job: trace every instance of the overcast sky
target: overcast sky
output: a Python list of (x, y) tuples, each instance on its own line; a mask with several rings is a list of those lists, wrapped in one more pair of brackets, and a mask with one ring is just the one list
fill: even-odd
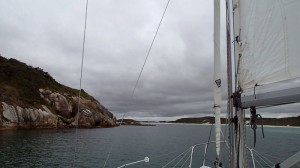
[[(136, 81), (167, 2), (167, 0), (89, 0), (86, 40), (82, 88), (97, 99), (115, 115), (119, 118), (126, 112), (126, 118), (153, 120), (171, 120), (183, 117), (213, 116), (213, 0), (171, 0), (163, 21), (133, 98), (131, 96)], [(2, 56), (19, 60), (35, 67), (39, 67), (48, 72), (60, 83), (78, 89), (79, 84), (85, 8), (85, 0), (0, 0), (0, 52)], [(288, 107), (261, 110), (263, 115), (280, 117), (285, 116), (299, 116), (299, 103)], [(222, 3), (221, 46), (223, 84), (226, 83), (226, 58), (225, 15), (225, 7)], [(226, 105), (227, 86), (223, 85), (223, 91), (222, 112), (225, 117)]]

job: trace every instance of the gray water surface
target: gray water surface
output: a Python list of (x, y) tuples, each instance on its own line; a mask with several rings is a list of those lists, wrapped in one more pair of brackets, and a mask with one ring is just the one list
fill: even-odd
[[(56, 130), (52, 129), (30, 130), (4, 131), (0, 132), (0, 157), (1, 167), (105, 167), (117, 167), (127, 163), (142, 160), (147, 156), (151, 159), (149, 163), (140, 163), (129, 167), (161, 167), (166, 164), (191, 146), (208, 140), (210, 129), (210, 125), (174, 125), (140, 126), (125, 126), (113, 128), (85, 129), (78, 129), (76, 134), (76, 129), (64, 129)], [(266, 137), (263, 140), (260, 128), (257, 129), (257, 138), (256, 150), (264, 154), (263, 156), (269, 158), (271, 162), (279, 162), (300, 150), (300, 128), (264, 127)], [(193, 159), (194, 167), (198, 167), (202, 164), (203, 158), (204, 146), (195, 149), (195, 154)], [(212, 165), (215, 158), (215, 153), (214, 144), (209, 144), (206, 160), (206, 165)], [(169, 167), (173, 167), (178, 162), (177, 167), (181, 167), (186, 159), (187, 161), (184, 167), (187, 167), (189, 153), (179, 162), (178, 161), (185, 155), (181, 155), (177, 161), (170, 163)], [(223, 144), (222, 153), (222, 160), (225, 166), (228, 164), (228, 151)], [(248, 146), (253, 148), (253, 134), (251, 129), (247, 128)], [(257, 155), (257, 160), (264, 166), (268, 165), (260, 160)], [(214, 128), (211, 136), (212, 140), (214, 139)], [(253, 167), (250, 161), (248, 167)]]

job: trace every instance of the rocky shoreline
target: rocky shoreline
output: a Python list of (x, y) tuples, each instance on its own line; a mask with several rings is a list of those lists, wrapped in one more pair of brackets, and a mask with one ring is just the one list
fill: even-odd
[(116, 126), (116, 120), (110, 112), (96, 100), (91, 100), (81, 97), (80, 100), (79, 112), (77, 115), (78, 107), (78, 97), (65, 93), (61, 93), (53, 91), (46, 89), (39, 89), (40, 95), (46, 103), (45, 105), (41, 105), (39, 108), (35, 107), (23, 108), (17, 105), (10, 105), (5, 102), (1, 102), (2, 106), (2, 110), (0, 112), (0, 129), (21, 129), (44, 128), (75, 128), (77, 125), (77, 116), (78, 118), (78, 127), (81, 128), (112, 127)]

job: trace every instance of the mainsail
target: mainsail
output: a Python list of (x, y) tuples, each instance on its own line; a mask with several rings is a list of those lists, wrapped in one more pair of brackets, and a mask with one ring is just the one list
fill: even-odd
[[(236, 92), (233, 96), (233, 103), (236, 108), (236, 114), (237, 118), (236, 122), (235, 151), (235, 167), (245, 167), (246, 152), (245, 151), (246, 144), (245, 139), (244, 114), (244, 109), (248, 108), (265, 107), (300, 102), (300, 87), (289, 89), (285, 86), (281, 86), (275, 90), (265, 92), (255, 93), (255, 87), (293, 79), (300, 77), (300, 48), (299, 46), (300, 42), (300, 0), (294, 0), (276, 1), (272, 0), (233, 0), (234, 41), (234, 51), (236, 71)], [(287, 165), (292, 165), (291, 162), (299, 162), (299, 151), (291, 161), (283, 162), (280, 166)], [(246, 96), (244, 90), (254, 88), (254, 92)]]
[(299, 34), (300, 27), (300, 1), (296, 0), (275, 1), (273, 0), (250, 0), (236, 0), (235, 4), (235, 8), (239, 8), (238, 13), (234, 13), (239, 20), (234, 20), (237, 22), (239, 27), (234, 28), (239, 30), (235, 34), (236, 39), (240, 46), (239, 56), (236, 58), (239, 66), (238, 69), (238, 77), (239, 85), (243, 90), (257, 86), (300, 77), (300, 55), (300, 32)]

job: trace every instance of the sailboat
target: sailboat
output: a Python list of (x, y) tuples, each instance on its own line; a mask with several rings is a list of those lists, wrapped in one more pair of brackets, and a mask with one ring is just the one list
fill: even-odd
[[(299, 11), (300, 7), (300, 1), (294, 0), (283, 1), (265, 0), (226, 0), (226, 19), (227, 41), (227, 55), (228, 103), (227, 112), (228, 128), (229, 137), (225, 137), (225, 142), (229, 148), (229, 163), (228, 167), (237, 168), (242, 168), (247, 167), (246, 154), (247, 147), (252, 152), (247, 146), (246, 142), (245, 121), (245, 115), (250, 108), (251, 118), (250, 126), (256, 134), (256, 121), (259, 114), (256, 113), (256, 109), (295, 103), (300, 102), (300, 88), (298, 82), (291, 88), (287, 83), (295, 82), (300, 76), (300, 46), (300, 15)], [(221, 124), (220, 120), (221, 104), (221, 95), (220, 44), (220, 0), (214, 0), (214, 87), (214, 101), (215, 133), (216, 155), (215, 167), (222, 167), (220, 157), (221, 135)], [(300, 161), (300, 151), (295, 154), (281, 163), (277, 163), (273, 168), (284, 168), (291, 167)], [(193, 150), (196, 145), (192, 147), (191, 159), (189, 167), (192, 167)], [(206, 145), (205, 152), (210, 141), (197, 145)], [(201, 168), (208, 168), (203, 161)], [(256, 167), (252, 154), (253, 167)], [(150, 158), (146, 158), (142, 161), (148, 162)]]
[[(300, 15), (299, 11), (300, 7), (300, 0), (288, 0), (284, 1), (276, 0), (226, 0), (227, 22), (226, 26), (227, 32), (227, 41), (228, 95), (228, 121), (235, 121), (229, 122), (227, 127), (229, 136), (222, 141), (220, 116), (221, 108), (221, 88), (224, 82), (221, 80), (220, 63), (220, 0), (214, 0), (214, 13), (215, 17), (214, 38), (215, 67), (214, 80), (211, 82), (214, 86), (214, 105), (215, 127), (216, 140), (205, 142), (192, 146), (192, 152), (195, 147), (201, 145), (207, 149), (208, 144), (215, 144), (216, 167), (221, 167), (220, 149), (222, 145), (228, 144), (229, 150), (229, 165), (225, 167), (246, 167), (246, 153), (247, 147), (246, 143), (245, 122), (245, 115), (249, 113), (249, 109), (251, 109), (253, 121), (253, 128), (255, 128), (257, 115), (255, 111), (259, 108), (300, 102), (300, 84), (294, 82), (300, 78), (300, 67), (298, 64), (300, 61)], [(300, 151), (285, 161), (272, 166), (277, 167), (289, 167), (300, 161)], [(145, 159), (127, 164), (119, 167), (124, 167), (143, 162), (151, 162), (151, 158), (145, 157)], [(189, 167), (192, 167), (193, 152), (191, 154)], [(204, 168), (208, 167), (204, 161), (200, 167)], [(295, 83), (292, 87), (286, 84)], [(84, 53), (84, 44), (83, 48), (82, 61)], [(81, 83), (79, 90), (81, 92)]]

